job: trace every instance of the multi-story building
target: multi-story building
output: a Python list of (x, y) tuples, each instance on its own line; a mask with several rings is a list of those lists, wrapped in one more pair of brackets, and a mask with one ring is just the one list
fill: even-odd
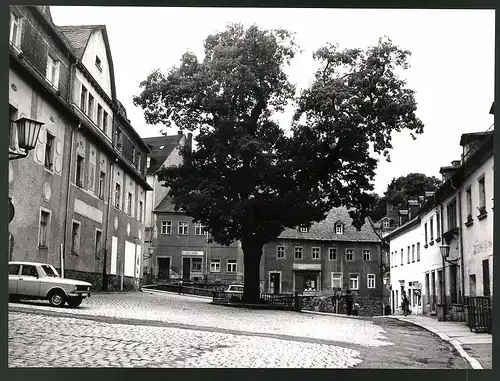
[(381, 253), (381, 241), (367, 220), (359, 232), (354, 226), (346, 208), (333, 208), (324, 220), (314, 224), (309, 228), (287, 229), (275, 240), (265, 245), (261, 262), (261, 281), (264, 292), (277, 293), (306, 292), (310, 294), (340, 288), (344, 290), (351, 289), (360, 297), (371, 297), (381, 299), (383, 286), (380, 275)]
[[(148, 184), (152, 187), (152, 191), (147, 194), (145, 217), (146, 231), (145, 242), (148, 248), (152, 247), (153, 240), (158, 239), (158, 232), (156, 228), (156, 216), (153, 212), (167, 195), (168, 190), (158, 178), (158, 172), (160, 168), (165, 167), (181, 165), (183, 161), (180, 151), (182, 147), (186, 146), (191, 147), (192, 141), (192, 133), (188, 133), (186, 137), (183, 133), (179, 130), (177, 135), (163, 135), (155, 137), (151, 137), (143, 139), (151, 151), (151, 155), (147, 159), (147, 178)], [(145, 257), (143, 271), (144, 269), (144, 277), (148, 282), (152, 282), (153, 276), (152, 272), (154, 266), (151, 260), (151, 254)]]
[(146, 182), (145, 158), (150, 151), (127, 120), (125, 111), (116, 97), (113, 63), (105, 26), (55, 26), (48, 6), (11, 6), (10, 31), (9, 103), (10, 107), (11, 131), (15, 133), (15, 120), (23, 115), (44, 122), (36, 147), (26, 160), (11, 160), (9, 192), (16, 205), (16, 214), (9, 226), (14, 241), (10, 255), (12, 259), (48, 262), (55, 265), (63, 276), (90, 280), (99, 289), (110, 282), (127, 287), (137, 284), (142, 273), (141, 266), (146, 191), (152, 189)]
[[(426, 314), (436, 314), (437, 305), (444, 305), (444, 314), (450, 315), (451, 319), (464, 319), (461, 307), (465, 296), (492, 296), (493, 217), (493, 134), (491, 129), (483, 133), (462, 134), (460, 143), (463, 148), (462, 160), (453, 161), (451, 166), (441, 168), (443, 183), (428, 199), (417, 215), (407, 223), (389, 234), (386, 238), (390, 243), (392, 300), (393, 309), (397, 312), (400, 304), (400, 292), (404, 289), (410, 297), (414, 310)], [(413, 245), (415, 245), (416, 261), (413, 263)], [(412, 259), (410, 263), (408, 252)]]
[(181, 211), (175, 211), (171, 198), (167, 194), (154, 211), (156, 218), (158, 238), (153, 240), (154, 252), (152, 258), (152, 262), (154, 279), (158, 281), (182, 280), (189, 281), (202, 281), (228, 283), (241, 282), (243, 278), (243, 254), (240, 242), (237, 241), (228, 246), (218, 244), (214, 242), (208, 244), (208, 236), (201, 224), (194, 222), (192, 218)]

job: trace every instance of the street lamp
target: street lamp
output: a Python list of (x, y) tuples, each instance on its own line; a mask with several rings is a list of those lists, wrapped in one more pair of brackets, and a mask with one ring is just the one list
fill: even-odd
[(443, 263), (444, 261), (444, 259), (449, 257), (450, 251), (450, 246), (448, 245), (440, 245), (439, 247), (441, 255), (443, 259)]
[(12, 123), (16, 124), (17, 129), (18, 147), (26, 151), (22, 153), (18, 152), (14, 152), (12, 157), (9, 157), (9, 161), (10, 160), (27, 157), (28, 151), (33, 150), (36, 146), (36, 142), (38, 138), (41, 128), (44, 123), (40, 122), (36, 120), (25, 117), (22, 117)]
[(446, 283), (445, 262), (447, 257), (449, 257), (450, 251), (450, 246), (448, 245), (440, 245), (439, 247), (442, 258), (442, 276), (443, 280), (442, 289), (442, 295), (443, 313), (445, 317), (446, 315)]

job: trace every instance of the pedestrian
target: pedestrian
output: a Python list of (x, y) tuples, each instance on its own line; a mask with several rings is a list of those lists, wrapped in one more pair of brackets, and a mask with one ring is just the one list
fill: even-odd
[(180, 281), (179, 279), (178, 287), (179, 285), (178, 294), (180, 295), (182, 290), (183, 282), (182, 278)]
[(402, 300), (401, 305), (405, 318), (409, 313), (409, 301), (407, 297), (406, 293), (403, 289), (401, 296)]
[(350, 289), (347, 289), (346, 293), (345, 294), (345, 303), (346, 307), (347, 315), (350, 316), (352, 315), (353, 305), (353, 296)]

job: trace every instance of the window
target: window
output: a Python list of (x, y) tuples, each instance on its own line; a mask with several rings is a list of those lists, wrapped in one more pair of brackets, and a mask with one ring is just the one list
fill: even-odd
[(73, 254), (77, 254), (79, 253), (80, 243), (80, 223), (78, 222), (73, 221), (72, 226), (72, 232), (71, 249), (71, 253)]
[(299, 231), (303, 233), (307, 233), (308, 232), (308, 228), (306, 227), (301, 227), (300, 226)]
[(9, 275), (19, 275), (20, 265), (9, 265)]
[(485, 177), (483, 176), (478, 180), (479, 196), (479, 208), (485, 208), (486, 204), (485, 187)]
[(132, 214), (132, 193), (128, 192), (127, 199), (127, 213), (130, 217)]
[(59, 73), (60, 61), (57, 60), (49, 56), (47, 56), (47, 61), (46, 78), (48, 81), (53, 87), (57, 89), (58, 88), (59, 78)]
[(227, 260), (227, 272), (236, 272), (237, 270), (237, 261), (235, 260)]
[(320, 258), (320, 248), (318, 247), (313, 247), (312, 250), (312, 254), (311, 256), (313, 260), (319, 260)]
[(352, 290), (358, 290), (359, 288), (359, 274), (350, 274), (349, 277), (349, 288)]
[(19, 47), (20, 43), (21, 31), (21, 18), (15, 14), (11, 12), (11, 18), (10, 31), (9, 40), (12, 45), (16, 47)]
[(202, 258), (192, 258), (191, 265), (191, 271), (196, 272), (201, 272), (202, 270)]
[(368, 274), (367, 277), (367, 288), (374, 289), (375, 287), (375, 274)]
[(44, 211), (42, 210), (40, 215), (39, 232), (39, 247), (44, 248), (48, 248), (48, 236), (50, 216), (50, 212)]
[(179, 221), (178, 224), (178, 234), (181, 235), (188, 235), (188, 222), (183, 221)]
[(103, 109), (101, 105), (99, 104), (98, 103), (97, 110), (97, 123), (98, 127), (102, 128), (102, 123)]
[(204, 235), (205, 233), (204, 226), (200, 223), (195, 223), (195, 235)]
[(441, 225), (440, 214), (438, 210), (436, 213), (436, 222), (437, 240), (440, 237), (441, 233)]
[(38, 272), (36, 266), (30, 265), (23, 265), (21, 275), (26, 276), (31, 276), (36, 277), (38, 276)]
[(116, 130), (116, 145), (118, 149), (119, 150), (121, 151), (123, 145), (122, 142), (122, 132), (118, 127)]
[(98, 70), (102, 72), (101, 62), (100, 58), (96, 55), (95, 64), (98, 69)]
[(433, 236), (433, 217), (430, 217), (429, 223), (430, 227), (429, 225), (430, 231), (430, 241), (433, 241), (434, 237)]
[(384, 220), (383, 223), (383, 228), (389, 228), (390, 226), (390, 221), (388, 220)]
[(277, 246), (277, 252), (276, 250), (277, 258), (280, 259), (286, 258), (285, 257), (285, 247), (283, 246)]
[(332, 273), (332, 288), (342, 288), (342, 273)]
[(102, 125), (102, 129), (105, 134), (107, 134), (108, 124), (108, 116), (107, 112), (103, 110), (103, 116)]
[(295, 247), (294, 250), (294, 258), (297, 259), (302, 259), (302, 254), (303, 248), (301, 247)]
[(93, 121), (94, 119), (94, 99), (93, 97), (89, 92), (88, 97), (88, 110), (87, 108), (89, 118)]
[(136, 147), (133, 147), (132, 152), (132, 163), (135, 167), (136, 165), (136, 161), (137, 151)]
[(172, 221), (162, 221), (161, 224), (161, 234), (171, 234), (172, 230)]
[(92, 163), (90, 163), (89, 166), (89, 184), (88, 186), (90, 190), (94, 190), (95, 188), (95, 165)]
[(83, 175), (84, 159), (82, 156), (78, 155), (77, 154), (76, 171), (76, 185), (81, 188), (83, 187)]
[(95, 258), (96, 260), (100, 260), (101, 248), (101, 243), (102, 231), (98, 230), (96, 230), (95, 239)]
[(55, 137), (47, 131), (46, 134), (45, 158), (45, 160), (44, 167), (51, 171), (53, 170), (53, 159), (54, 145)]
[(428, 234), (427, 223), (425, 223), (424, 226), (424, 242), (426, 246), (428, 242)]
[(400, 253), (401, 255), (401, 266), (403, 266), (404, 262), (404, 257), (403, 250), (402, 248)]
[(210, 264), (210, 272), (220, 272), (220, 259), (211, 259)]
[(420, 243), (417, 243), (417, 261), (420, 261)]
[(447, 212), (448, 230), (450, 230), (456, 228), (457, 226), (456, 209), (457, 211), (456, 204), (456, 199), (454, 199), (447, 207)]
[(345, 253), (346, 257), (346, 261), (354, 261), (354, 258), (353, 249), (346, 249)]
[(466, 206), (467, 216), (472, 216), (472, 198), (471, 189), (470, 187), (466, 189)]
[(412, 262), (415, 262), (415, 244), (412, 244)]
[(410, 262), (410, 246), (408, 246), (407, 249), (407, 264), (411, 263)]
[(105, 176), (106, 176), (105, 172), (100, 171), (98, 195), (100, 199), (104, 200), (105, 194)]
[(9, 117), (10, 121), (9, 136), (9, 147), (15, 150), (17, 145), (17, 123), (16, 125), (15, 121), (17, 118), (17, 109), (11, 105), (9, 103)]
[(336, 234), (343, 234), (343, 225), (341, 224), (336, 224)]
[(364, 249), (362, 253), (363, 262), (364, 261), (370, 261), (371, 259), (371, 250), (367, 249)]
[(329, 248), (329, 260), (333, 260), (336, 261), (337, 259), (337, 248)]
[(120, 209), (121, 203), (121, 185), (118, 183), (116, 183), (115, 186), (115, 200), (114, 207), (118, 209)]
[(143, 223), (143, 202), (141, 201), (139, 201), (139, 205), (138, 218), (139, 222)]
[(137, 157), (137, 161), (136, 168), (140, 170), (141, 170), (141, 162), (142, 154), (138, 154)]
[(80, 104), (80, 109), (85, 113), (86, 113), (87, 107), (87, 103), (86, 103), (88, 92), (86, 88), (82, 85), (81, 95)]

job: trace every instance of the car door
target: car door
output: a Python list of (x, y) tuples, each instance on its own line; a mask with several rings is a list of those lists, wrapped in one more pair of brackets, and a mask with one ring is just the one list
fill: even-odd
[(21, 265), (17, 264), (9, 264), (9, 295), (13, 295), (17, 293), (17, 286), (18, 284), (19, 276)]
[(33, 265), (22, 265), (21, 274), (19, 277), (17, 289), (17, 294), (22, 295), (35, 297), (39, 297), (40, 287), (40, 276), (37, 267)]

